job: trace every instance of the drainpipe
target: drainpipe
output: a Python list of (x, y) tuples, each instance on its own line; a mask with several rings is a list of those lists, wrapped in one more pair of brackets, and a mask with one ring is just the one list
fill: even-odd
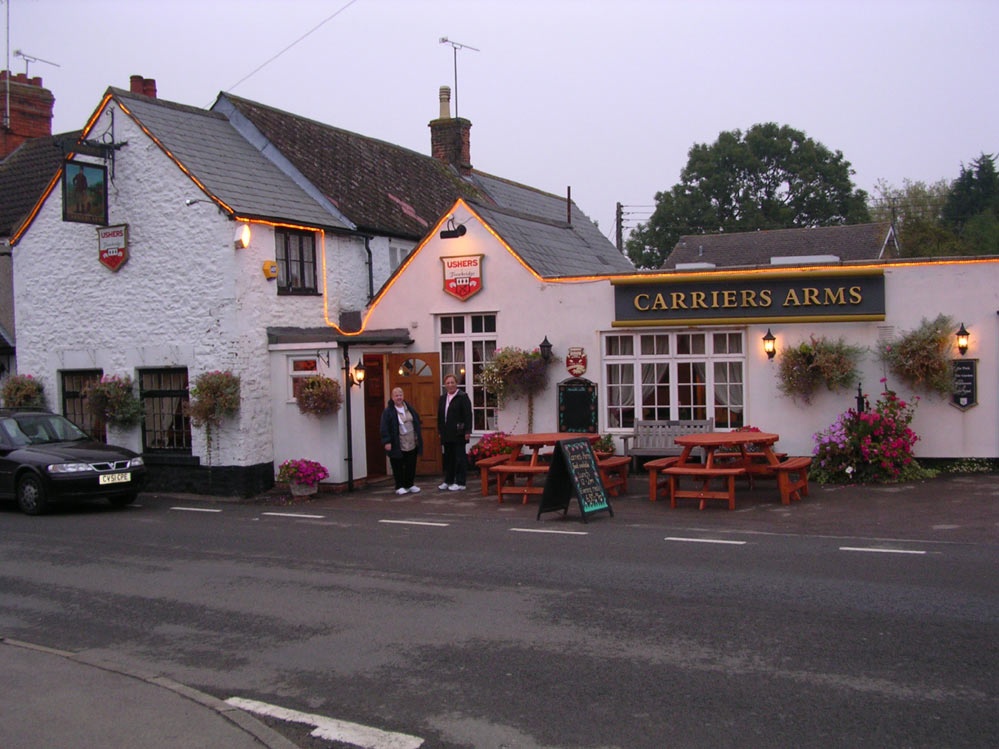
[(364, 238), (365, 250), (367, 254), (368, 282), (369, 290), (368, 299), (369, 303), (373, 298), (374, 294), (373, 281), (373, 257), (370, 245), (370, 241), (372, 237), (365, 235)]
[(353, 470), (352, 427), (352, 412), (351, 407), (353, 379), (350, 370), (349, 347), (343, 344), (343, 362), (345, 393), (346, 439), (346, 455), (345, 460), (347, 464), (347, 488), (349, 492), (354, 491)]

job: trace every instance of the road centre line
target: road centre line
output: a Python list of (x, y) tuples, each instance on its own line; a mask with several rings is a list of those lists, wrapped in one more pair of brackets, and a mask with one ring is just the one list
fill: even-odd
[(894, 549), (885, 548), (863, 547), (839, 547), (840, 551), (868, 552), (875, 553), (890, 553), (899, 554), (924, 555), (928, 552), (922, 550)]
[(390, 732), (359, 724), (318, 715), (300, 712), (261, 702), (235, 697), (231, 697), (224, 701), (228, 704), (245, 711), (274, 718), (285, 721), (310, 725), (316, 729), (310, 734), (317, 738), (349, 744), (367, 749), (419, 749), (424, 743), (423, 739), (402, 733)]
[(269, 512), (264, 512), (260, 513), (265, 516), (307, 519), (323, 519), (325, 515), (319, 515), (295, 513)]
[(189, 507), (175, 506), (170, 508), (171, 511), (193, 512), (214, 513), (220, 513), (223, 511), (220, 509), (208, 508), (199, 508)]
[(447, 527), (451, 524), (449, 523), (422, 521), (392, 520), (383, 519), (378, 521), (379, 523), (390, 524), (412, 525), (438, 527)]
[(588, 535), (588, 532), (582, 531), (573, 531), (553, 530), (543, 529), (521, 528), (510, 528), (510, 532), (549, 534), (566, 535)]
[(724, 545), (745, 545), (747, 541), (742, 541), (715, 539), (709, 539), (686, 537), (667, 537), (663, 540), (670, 541), (693, 543), (721, 544)]

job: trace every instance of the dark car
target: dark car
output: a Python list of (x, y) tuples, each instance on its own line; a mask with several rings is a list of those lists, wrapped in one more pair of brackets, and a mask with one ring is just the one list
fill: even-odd
[(21, 510), (30, 516), (45, 513), (51, 502), (87, 500), (105, 498), (115, 507), (122, 507), (133, 502), (146, 480), (146, 470), (142, 457), (130, 450), (95, 441), (65, 417), (54, 413), (0, 409), (0, 497), (16, 499)]

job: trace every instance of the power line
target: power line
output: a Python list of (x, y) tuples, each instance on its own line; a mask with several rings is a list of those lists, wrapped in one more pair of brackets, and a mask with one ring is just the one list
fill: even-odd
[(267, 60), (227, 89), (226, 92), (230, 92), (236, 87), (244, 82), (272, 62), (295, 46), (341, 13), (356, 2), (358, 0), (349, 0), (346, 4), (318, 24), (293, 42)]

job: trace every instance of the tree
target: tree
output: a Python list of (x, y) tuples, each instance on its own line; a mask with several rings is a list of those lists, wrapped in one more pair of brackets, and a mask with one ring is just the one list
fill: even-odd
[(800, 131), (773, 123), (756, 124), (744, 134), (738, 130), (722, 132), (714, 144), (695, 144), (688, 153), (688, 163), (681, 173), (681, 182), (666, 192), (657, 193), (655, 210), (648, 223), (639, 225), (632, 233), (627, 243), (628, 256), (640, 267), (660, 267), (681, 235), (861, 223), (869, 220), (866, 192), (854, 188), (851, 179), (853, 171), (841, 152), (833, 152)]
[(870, 210), (873, 221), (889, 221), (894, 225), (898, 234), (901, 256), (906, 257), (932, 257), (961, 255), (960, 242), (956, 234), (941, 224), (942, 211), (950, 190), (950, 184), (942, 179), (930, 185), (919, 181), (904, 180), (902, 188), (896, 188), (879, 179), (875, 189), (878, 196), (873, 202)]
[(982, 153), (969, 167), (962, 165), (959, 177), (953, 182), (942, 210), (942, 224), (954, 232), (962, 240), (964, 254), (994, 254), (999, 251), (999, 175), (996, 170), (995, 156)]

